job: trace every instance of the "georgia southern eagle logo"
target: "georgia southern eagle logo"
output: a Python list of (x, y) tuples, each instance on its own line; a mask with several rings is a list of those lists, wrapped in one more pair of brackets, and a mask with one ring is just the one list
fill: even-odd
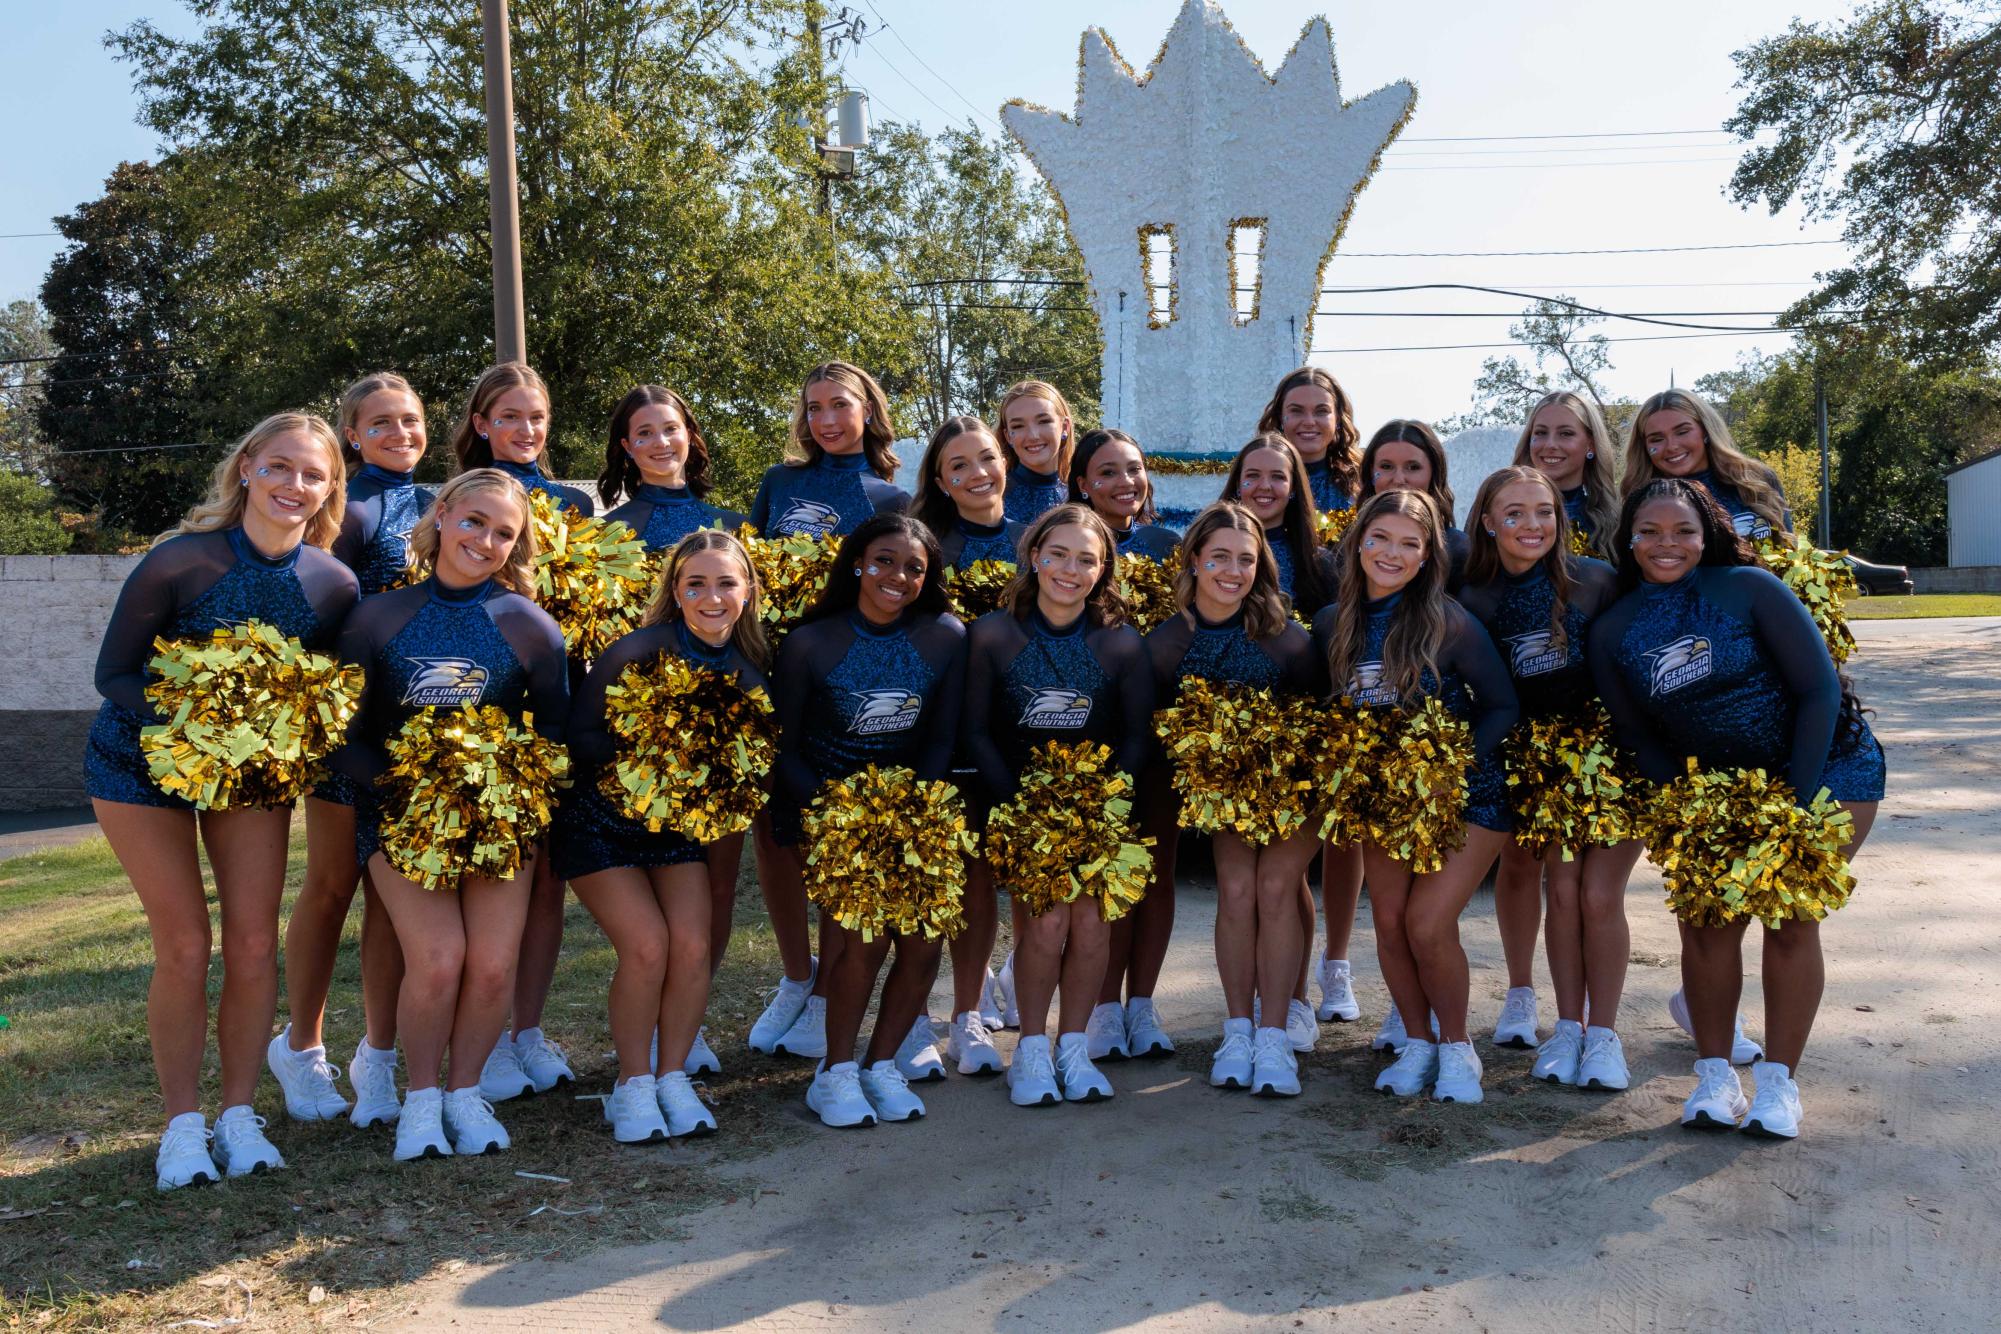
[(1048, 729), (1082, 728), (1088, 722), (1092, 709), (1091, 695), (1068, 688), (1043, 688), (1034, 691), (1020, 717), (1018, 726)]
[(1771, 527), (1755, 512), (1747, 511), (1732, 514), (1731, 519), (1732, 525), (1737, 534), (1748, 539), (1758, 539), (1770, 536)]
[(1379, 660), (1369, 660), (1357, 664), (1350, 680), (1347, 696), (1358, 704), (1375, 706), (1396, 704), (1400, 702), (1398, 691), (1383, 684), (1383, 663)]
[(1651, 694), (1657, 697), (1709, 676), (1712, 670), (1711, 642), (1704, 636), (1688, 635), (1675, 640), (1664, 646), (1645, 653), (1651, 671)]
[(922, 698), (913, 692), (898, 688), (881, 688), (849, 692), (856, 705), (848, 726), (850, 734), (864, 736), (904, 731), (914, 726), (922, 708)]
[(479, 702), (488, 679), (487, 670), (468, 658), (458, 657), (406, 658), (417, 667), (408, 684), (401, 703), (406, 706), (425, 707), (455, 707)]
[(803, 534), (818, 538), (826, 537), (838, 527), (841, 515), (832, 507), (820, 501), (799, 499), (792, 501), (772, 526), (772, 532), (781, 535)]
[(1510, 653), (1511, 673), (1516, 679), (1560, 670), (1566, 663), (1567, 653), (1552, 645), (1552, 632), (1546, 628), (1507, 637), (1505, 642)]

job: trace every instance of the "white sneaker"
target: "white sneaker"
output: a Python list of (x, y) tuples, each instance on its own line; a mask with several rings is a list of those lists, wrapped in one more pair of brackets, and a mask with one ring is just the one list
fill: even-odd
[(1386, 1051), (1401, 1054), (1408, 1042), (1409, 1038), (1398, 1007), (1393, 1001), (1370, 1046), (1372, 1051)]
[(1361, 1015), (1353, 991), (1351, 970), (1348, 960), (1323, 960), (1318, 967), (1318, 980), (1322, 999), (1316, 1011), (1316, 1018), (1322, 1022), (1356, 1022)]
[(1749, 1104), (1743, 1095), (1739, 1079), (1730, 1062), (1721, 1058), (1697, 1059), (1694, 1066), (1698, 1081), (1697, 1087), (1684, 1103), (1681, 1120), (1683, 1127), (1712, 1131), (1736, 1129), (1749, 1109)]
[(1585, 1030), (1583, 1048), (1575, 1083), (1582, 1088), (1621, 1092), (1630, 1086), (1630, 1078), (1620, 1039), (1614, 1030), (1595, 1026)]
[(895, 1060), (883, 1060), (860, 1071), (860, 1085), (864, 1095), (881, 1120), (887, 1122), (902, 1122), (922, 1118), (926, 1112), (923, 1102), (910, 1088), (908, 1080)]
[[(706, 1041), (704, 1028), (699, 1028), (683, 1066), (683, 1073), (691, 1077), (707, 1074), (721, 1075), (722, 1069), (718, 1056)], [(657, 1067), (657, 1051), (655, 1061)]]
[(990, 1030), (999, 1031), (1009, 1027), (1019, 1027), (1019, 1013), (1015, 1002), (1012, 966), (1013, 955), (1011, 951), (998, 975), (989, 967), (986, 971), (981, 994), (980, 1015)]
[(340, 1075), (339, 1068), (328, 1063), (323, 1045), (295, 1052), (289, 1046), (290, 1023), (267, 1045), (267, 1064), (284, 1094), (287, 1112), (292, 1119), (303, 1121), (332, 1120), (346, 1113), (351, 1105), (340, 1095), (334, 1082)]
[(1564, 1085), (1575, 1085), (1578, 1081), (1578, 1072), (1583, 1048), (1584, 1034), (1582, 1025), (1578, 1021), (1559, 1019), (1550, 1037), (1540, 1045), (1532, 1069), (1532, 1077), (1536, 1080)]
[(1741, 1128), (1747, 1133), (1766, 1138), (1791, 1140), (1798, 1137), (1802, 1110), (1797, 1085), (1785, 1065), (1761, 1060), (1752, 1067), (1757, 1092)]
[(453, 1151), (442, 1124), (442, 1092), (436, 1087), (411, 1090), (406, 1097), (396, 1128), (394, 1160), (399, 1162), (453, 1155)]
[(1319, 1024), (1313, 1007), (1306, 1002), (1295, 998), (1289, 1002), (1284, 1030), (1294, 1052), (1302, 1054), (1311, 1053), (1316, 1047), (1319, 1034)]
[(818, 1069), (806, 1093), (806, 1105), (818, 1115), (824, 1125), (835, 1128), (845, 1128), (876, 1125), (877, 1115), (861, 1089), (859, 1066), (851, 1061)]
[(817, 974), (818, 957), (814, 957), (812, 974), (805, 981), (796, 981), (782, 976), (769, 1001), (749, 1032), (748, 1045), (754, 1051), (764, 1054), (771, 1054), (778, 1050), (780, 1041), (798, 1020), (812, 992)]
[(224, 1109), (216, 1121), (212, 1138), (212, 1149), (216, 1163), (231, 1178), (251, 1175), (266, 1170), (283, 1168), (285, 1164), (281, 1154), (262, 1132), (266, 1122), (246, 1104)]
[[(1286, 1030), (1266, 1027), (1256, 1030), (1253, 1045), (1252, 1075), (1249, 1086), (1253, 1094), (1264, 1096), (1296, 1096), (1302, 1091), (1297, 1071), (1296, 1048)], [(1294, 1005), (1304, 1009), (1303, 1005), (1295, 1000)]]
[(1131, 1053), (1126, 1027), (1126, 1009), (1114, 1002), (1095, 1005), (1087, 1024), (1086, 1032), (1089, 1057), (1094, 1061), (1110, 1059), (1128, 1059)]
[(671, 1072), (657, 1079), (656, 1094), (658, 1106), (665, 1118), (667, 1134), (675, 1139), (712, 1134), (717, 1129), (717, 1121), (712, 1111), (702, 1100), (685, 1072)]
[(566, 1052), (558, 1043), (544, 1036), (538, 1027), (521, 1031), (514, 1036), (513, 1046), (520, 1064), (536, 1092), (548, 1092), (560, 1086), (574, 1084), (575, 1076), (567, 1061)]
[(534, 1082), (524, 1069), (518, 1053), (508, 1034), (503, 1032), (484, 1063), (479, 1083), (480, 1093), (490, 1102), (502, 1102), (536, 1091)]
[(511, 1145), (508, 1134), (495, 1115), (491, 1103), (483, 1097), (478, 1087), (450, 1090), (442, 1099), (442, 1120), (456, 1155), (477, 1155), (507, 1150)]
[(650, 1074), (632, 1077), (616, 1085), (605, 1101), (605, 1114), (612, 1127), (614, 1139), (621, 1144), (642, 1144), (660, 1142), (668, 1138), (668, 1130), (656, 1094), (656, 1078)]
[[(1744, 1017), (1741, 1012), (1736, 1016), (1733, 1033), (1731, 1064), (1741, 1066), (1750, 1065), (1763, 1059), (1763, 1050), (1761, 1045), (1746, 1035)], [(1671, 1018), (1686, 1035), (1693, 1037), (1694, 1033), (1684, 993), (1678, 988), (1668, 999), (1668, 1008)]]
[(1434, 1079), (1433, 1098), (1440, 1103), (1479, 1103), (1483, 1101), (1481, 1081), (1484, 1068), (1470, 1041), (1437, 1045), (1437, 1071)]
[(1150, 997), (1134, 997), (1127, 1001), (1124, 1013), (1124, 1028), (1128, 1050), (1133, 1058), (1158, 1058), (1173, 1054), (1175, 1045), (1160, 1025), (1154, 1003)]
[(1395, 1062), (1380, 1072), (1374, 1083), (1376, 1090), (1400, 1096), (1419, 1096), (1434, 1082), (1440, 1065), (1438, 1045), (1426, 1040), (1407, 1038)]
[(1002, 1073), (1004, 1064), (992, 1040), (990, 1029), (983, 1012), (965, 1011), (954, 1019), (948, 1039), (947, 1055), (955, 1061), (959, 1073), (963, 1075), (988, 1075)]
[[(913, 1083), (944, 1079), (946, 1074), (942, 1057), (937, 1047), (932, 1018), (927, 1014), (920, 1014), (895, 1053), (894, 1063), (906, 1082)], [(867, 1070), (864, 1070), (864, 1090), (867, 1091)], [(897, 1120), (901, 1118), (885, 1116), (885, 1120)]]
[(1010, 1100), (1016, 1106), (1027, 1107), (1056, 1105), (1062, 1101), (1062, 1092), (1058, 1084), (1049, 1041), (1046, 1035), (1023, 1037), (1017, 1044), (1012, 1061), (1007, 1072)]
[(1254, 1054), (1252, 1020), (1231, 1018), (1224, 1021), (1223, 1040), (1213, 1057), (1209, 1081), (1213, 1087), (1232, 1089), (1246, 1089), (1250, 1088), (1254, 1067)]
[(156, 1157), (156, 1189), (162, 1192), (193, 1184), (210, 1184), (221, 1180), (221, 1173), (208, 1148), (213, 1137), (201, 1112), (186, 1112), (171, 1118), (162, 1135)]
[(359, 1129), (378, 1124), (393, 1124), (398, 1121), (401, 1109), (396, 1086), (397, 1055), (394, 1050), (382, 1053), (370, 1047), (365, 1037), (361, 1040), (346, 1072), (356, 1095), (349, 1119)]
[(1532, 1050), (1538, 1046), (1538, 1002), (1534, 988), (1523, 987), (1509, 989), (1494, 1031), (1493, 1042), (1495, 1046)]
[(826, 1056), (826, 1001), (823, 996), (809, 996), (792, 1026), (775, 1042), (774, 1051), (792, 1056), (819, 1059)]
[(1090, 1060), (1086, 1035), (1082, 1033), (1067, 1033), (1059, 1037), (1057, 1062), (1064, 1099), (1070, 1102), (1093, 1102), (1111, 1099), (1115, 1093), (1109, 1082)]

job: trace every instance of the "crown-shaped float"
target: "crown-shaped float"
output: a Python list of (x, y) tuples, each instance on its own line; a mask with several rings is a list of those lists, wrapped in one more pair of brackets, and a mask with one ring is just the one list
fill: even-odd
[(1269, 76), (1214, 3), (1186, 0), (1151, 67), (1137, 76), (1104, 33), (1093, 27), (1082, 38), (1077, 101), (1073, 116), (1017, 102), (1002, 108), (1006, 126), (1055, 189), (1084, 260), (1105, 343), (1102, 393), (1106, 422), (1134, 432), (1149, 451), (1230, 451), (1248, 439), (1274, 380), (1304, 360), (1324, 262), (1333, 252), (1353, 201), (1412, 112), (1417, 94), (1407, 81), (1389, 85), (1352, 104), (1343, 103), (1326, 19), (1311, 20), (1275, 75)]

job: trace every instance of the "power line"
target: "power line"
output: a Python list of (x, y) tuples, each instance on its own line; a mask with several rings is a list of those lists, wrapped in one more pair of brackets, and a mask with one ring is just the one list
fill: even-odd
[(886, 67), (922, 98), (950, 120), (955, 121), (959, 119), (957, 115), (949, 111), (922, 89), (883, 54), (879, 46), (872, 43), (869, 48)]
[(1428, 156), (1503, 156), (1542, 155), (1603, 152), (1615, 149), (1621, 151), (1682, 151), (1701, 148), (1717, 148), (1733, 146), (1737, 141), (1727, 139), (1716, 143), (1672, 143), (1616, 145), (1597, 145), (1512, 149), (1433, 150), (1405, 150), (1393, 147), (1385, 151), (1384, 158)]
[(1688, 253), (1836, 245), (1846, 244), (1840, 239), (1772, 242), (1613, 248), (1505, 251), (1418, 252), (1335, 252), (1333, 258), (1493, 258)]
[(990, 115), (982, 111), (951, 83), (926, 62), (923, 58), (894, 28), (872, 0), (864, 0), (871, 11), (875, 13), (880, 23), (880, 31), (887, 32), (928, 72), (949, 90), (976, 115), (1004, 133), (1006, 129)]
[(1616, 132), (1556, 133), (1535, 134), (1433, 137), (1402, 137), (1398, 142), (1481, 142), (1621, 138), (1664, 137), (1718, 133), (1716, 126), (1701, 129)]
[[(1308, 350), (1312, 353), (1392, 353), (1449, 350), (1486, 350), (1540, 346), (1531, 340), (1509, 340), (1500, 342), (1462, 344), (1327, 348), (1317, 347)], [(1774, 328), (1770, 330), (1720, 331), (1705, 333), (1608, 337), (1603, 340), (1608, 343), (1667, 341), (1719, 337), (1748, 337), (1763, 333), (1782, 333), (1786, 330)]]
[(50, 237), (60, 235), (57, 231), (42, 231), (40, 232), (28, 232), (0, 234), (0, 239), (17, 239)]
[(1460, 164), (1412, 167), (1383, 166), (1377, 169), (1382, 172), (1488, 171), (1495, 170), (1533, 170), (1674, 165), (1738, 161), (1734, 155), (1688, 158), (1610, 160), (1587, 162), (1569, 162), (1486, 164)]

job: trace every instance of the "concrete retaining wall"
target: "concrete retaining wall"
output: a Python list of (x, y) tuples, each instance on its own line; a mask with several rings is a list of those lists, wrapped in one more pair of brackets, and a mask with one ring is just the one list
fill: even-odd
[(2001, 566), (1973, 566), (1911, 568), (1909, 572), (1916, 593), (2001, 593)]
[(8, 556), (0, 559), (0, 810), (46, 810), (88, 804), (83, 791), (82, 753), (85, 737), (100, 700), (93, 686), (94, 665), (103, 631), (123, 582), (139, 558), (135, 556)]

